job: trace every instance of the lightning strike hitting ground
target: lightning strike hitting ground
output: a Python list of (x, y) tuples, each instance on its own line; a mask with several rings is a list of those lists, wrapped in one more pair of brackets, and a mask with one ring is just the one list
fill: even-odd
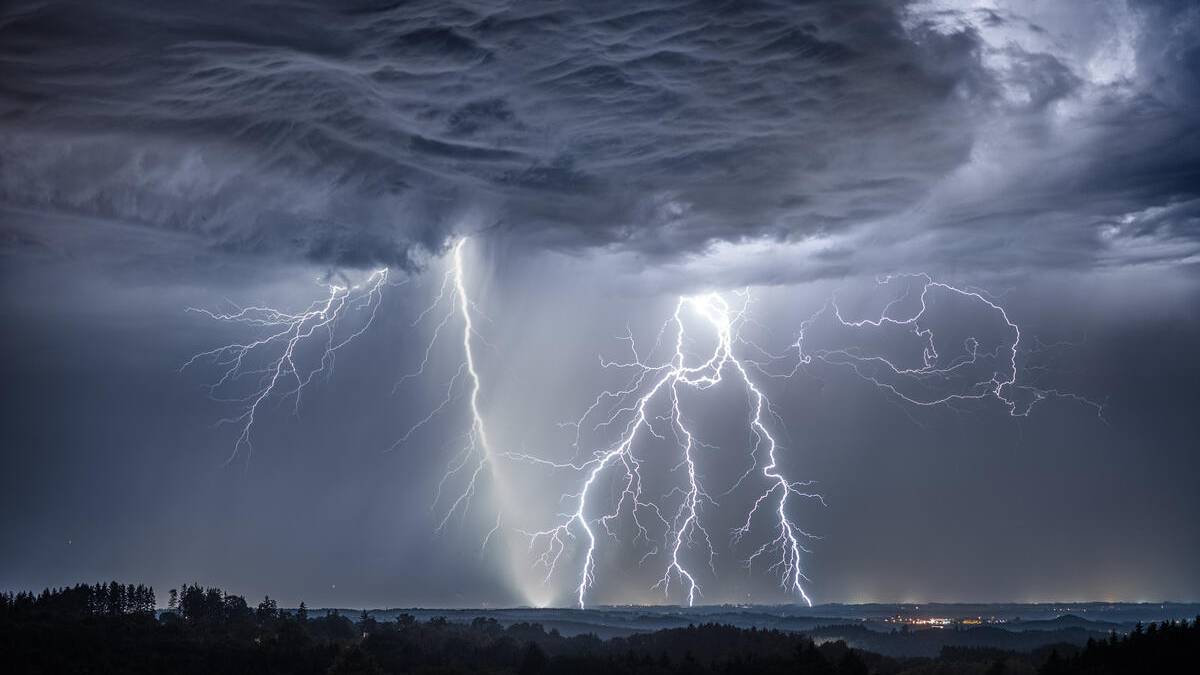
[[(822, 497), (808, 490), (812, 483), (788, 478), (778, 459), (779, 446), (771, 427), (784, 423), (750, 372), (769, 378), (789, 378), (817, 362), (843, 368), (905, 403), (925, 407), (995, 398), (1013, 416), (1027, 416), (1035, 404), (1050, 398), (1068, 398), (1103, 411), (1101, 405), (1077, 395), (1018, 382), (1023, 351), (1021, 330), (1003, 307), (980, 291), (950, 286), (924, 274), (883, 277), (878, 284), (905, 283), (905, 292), (889, 301), (875, 318), (848, 319), (834, 297), (800, 324), (796, 339), (781, 354), (772, 354), (741, 334), (749, 322), (750, 292), (742, 291), (736, 309), (719, 293), (680, 297), (648, 355), (657, 354), (667, 334), (674, 333), (673, 350), (662, 363), (651, 363), (640, 354), (631, 332), (625, 336), (633, 359), (619, 363), (600, 358), (602, 368), (633, 372), (626, 388), (601, 391), (574, 423), (576, 460), (562, 464), (525, 453), (495, 451), (491, 446), (480, 405), (481, 381), (477, 366), (475, 316), (486, 317), (467, 294), (463, 238), (452, 246), (451, 263), (433, 300), (413, 321), (414, 328), (432, 315), (438, 318), (419, 365), (396, 384), (424, 374), (436, 345), (451, 322), (460, 319), (462, 359), (440, 402), (396, 440), (397, 448), (460, 397), (464, 381), (471, 419), (463, 444), (439, 482), (433, 504), (436, 510), (449, 483), (462, 484), (462, 490), (450, 501), (436, 529), (442, 530), (456, 512), (465, 516), (482, 477), (499, 459), (578, 474), (578, 489), (561, 497), (572, 506), (546, 530), (522, 530), (548, 582), (562, 566), (571, 542), (581, 541), (582, 560), (575, 585), (575, 602), (583, 608), (596, 580), (598, 529), (614, 537), (613, 522), (626, 517), (651, 550), (640, 559), (662, 558), (662, 575), (654, 585), (668, 595), (677, 583), (691, 606), (701, 592), (696, 550), (714, 576), (717, 551), (705, 521), (705, 512), (720, 505), (706, 489), (696, 449), (721, 450), (696, 439), (681, 404), (681, 390), (706, 391), (728, 380), (743, 388), (748, 406), (748, 467), (718, 497), (729, 495), (754, 474), (765, 482), (731, 535), (735, 546), (751, 537), (764, 541), (743, 562), (748, 569), (761, 562), (779, 578), (781, 586), (811, 606), (802, 565), (806, 541), (817, 538), (795, 522), (796, 505), (807, 499), (824, 504)], [(331, 374), (335, 353), (372, 325), (389, 271), (376, 270), (362, 285), (327, 285), (328, 296), (293, 314), (266, 307), (245, 307), (228, 314), (190, 308), (213, 319), (266, 329), (267, 335), (247, 343), (234, 343), (195, 355), (182, 368), (208, 358), (225, 369), (209, 389), (212, 397), (240, 405), (240, 413), (221, 421), (241, 427), (230, 461), (243, 449), (252, 451), (251, 436), (259, 408), (269, 397), (294, 397), (297, 410), (302, 390), (320, 373)], [(935, 335), (928, 309), (935, 294), (976, 305), (999, 318), (1005, 336), (989, 351), (976, 336), (965, 338), (959, 351), (944, 359), (945, 340)], [(809, 348), (810, 331), (822, 323), (857, 337), (889, 330), (917, 340), (919, 366), (861, 347)], [(664, 440), (669, 429), (679, 460), (670, 472), (684, 477), (664, 495), (650, 496), (643, 486), (644, 439)], [(688, 354), (690, 321), (698, 321), (713, 340), (712, 351), (700, 358)], [(596, 432), (616, 431), (616, 439), (579, 460), (584, 427)], [(368, 313), (359, 329), (339, 337), (338, 326), (351, 311)], [(495, 523), (482, 540), (481, 552), (500, 528), (503, 515), (498, 508)], [(615, 480), (619, 490), (605, 501), (599, 486)], [(313, 366), (297, 365), (309, 348), (320, 354)], [(251, 393), (239, 396), (224, 392), (243, 391), (248, 380)], [(654, 414), (655, 406), (666, 406), (666, 414)], [(743, 348), (757, 357), (738, 356)], [(907, 301), (915, 307), (900, 311)]]
[[(744, 303), (735, 312), (719, 294), (682, 297), (658, 338), (674, 325), (675, 351), (665, 364), (648, 364), (641, 359), (631, 335), (626, 337), (634, 357), (627, 363), (600, 361), (604, 368), (634, 369), (631, 385), (618, 391), (601, 391), (574, 426), (577, 449), (584, 424), (607, 402), (615, 402), (612, 411), (592, 428), (620, 427), (618, 440), (581, 463), (556, 463), (523, 454), (505, 453), (507, 458), (581, 473), (580, 489), (563, 497), (575, 506), (550, 529), (524, 532), (536, 553), (535, 564), (545, 568), (547, 582), (559, 566), (571, 540), (582, 539), (583, 557), (576, 587), (576, 603), (583, 608), (588, 590), (596, 583), (597, 526), (612, 534), (609, 523), (627, 513), (639, 536), (655, 546), (641, 561), (664, 554), (665, 570), (656, 585), (668, 593), (673, 580), (683, 585), (689, 606), (701, 590), (695, 572), (683, 561), (683, 554), (694, 546), (707, 554), (710, 570), (716, 553), (702, 517), (705, 506), (719, 506), (701, 484), (693, 451), (698, 444), (680, 409), (679, 388), (708, 389), (721, 382), (727, 371), (744, 387), (750, 407), (748, 426), (754, 439), (747, 451), (751, 466), (722, 495), (728, 495), (759, 467), (768, 487), (753, 502), (742, 525), (733, 531), (733, 543), (740, 542), (765, 520), (769, 537), (744, 561), (748, 568), (761, 558), (771, 561), (767, 569), (778, 574), (783, 587), (811, 605), (801, 564), (805, 541), (816, 537), (796, 525), (790, 509), (796, 499), (824, 500), (807, 489), (812, 483), (789, 479), (779, 466), (777, 442), (766, 422), (767, 414), (782, 423), (763, 391), (748, 374), (751, 369), (771, 378), (790, 378), (815, 360), (832, 365), (849, 367), (856, 375), (908, 403), (919, 406), (949, 405), (954, 402), (996, 398), (1012, 416), (1026, 416), (1037, 403), (1051, 397), (1070, 398), (1103, 412), (1100, 405), (1078, 395), (1018, 383), (1021, 332), (1004, 308), (978, 291), (961, 289), (918, 274), (882, 278), (881, 286), (900, 279), (919, 282), (918, 308), (900, 317), (890, 314), (909, 297), (908, 292), (888, 302), (877, 319), (847, 320), (834, 298), (801, 324), (797, 339), (783, 355), (773, 355), (740, 334), (749, 308), (749, 291), (743, 293)], [(927, 326), (930, 294), (937, 291), (982, 306), (1000, 318), (1008, 334), (992, 351), (980, 351), (980, 338), (966, 338), (962, 353), (942, 361), (933, 329)], [(662, 438), (646, 408), (660, 395), (670, 402), (667, 421), (677, 442), (681, 460), (676, 468), (686, 469), (685, 483), (657, 500), (646, 497), (637, 445), (640, 433)], [(858, 348), (806, 349), (807, 331), (824, 317), (846, 330), (864, 332), (889, 326), (919, 338), (922, 365), (908, 368), (887, 357)], [(690, 366), (685, 356), (685, 309), (703, 318), (716, 336), (716, 346), (708, 358)], [(595, 488), (605, 472), (613, 472), (622, 488), (609, 509), (596, 505)], [(763, 361), (735, 355), (736, 346), (767, 357)], [(926, 396), (905, 392), (905, 382), (920, 384)], [(770, 372), (771, 365), (790, 360), (793, 366), (781, 373)], [(673, 511), (662, 503), (672, 496), (682, 497)], [(655, 525), (665, 533), (659, 541), (650, 532)]]
[[(568, 495), (576, 507), (554, 527), (539, 531), (526, 531), (531, 548), (542, 547), (536, 562), (546, 568), (547, 579), (554, 574), (569, 541), (581, 536), (585, 546), (575, 594), (579, 607), (585, 606), (587, 590), (595, 584), (596, 526), (605, 528), (624, 512), (630, 515), (641, 537), (656, 543), (656, 550), (666, 557), (663, 575), (655, 585), (668, 594), (674, 580), (685, 590), (688, 604), (692, 605), (701, 589), (695, 573), (684, 560), (684, 554), (694, 546), (707, 554), (708, 566), (715, 574), (713, 563), (716, 552), (702, 518), (705, 505), (718, 506), (701, 483), (693, 450), (699, 443), (689, 429), (680, 406), (680, 387), (704, 391), (722, 382), (728, 373), (745, 387), (750, 409), (748, 424), (755, 440), (748, 450), (753, 462), (743, 478), (757, 467), (760, 453), (765, 453), (766, 462), (761, 471), (769, 485), (747, 513), (744, 524), (733, 533), (736, 540), (749, 532), (756, 518), (765, 517), (774, 535), (747, 559), (748, 566), (764, 555), (776, 555), (770, 568), (780, 574), (782, 585), (811, 604), (802, 584), (806, 581), (801, 569), (802, 540), (813, 537), (798, 526), (789, 513), (789, 498), (821, 499), (803, 489), (810, 484), (791, 480), (780, 470), (776, 456), (777, 444), (763, 419), (771, 405), (733, 351), (750, 296), (735, 313), (726, 300), (716, 293), (680, 298), (668, 325), (674, 327), (675, 349), (667, 362), (658, 365), (643, 362), (630, 336), (633, 361), (618, 363), (601, 361), (605, 367), (635, 370), (631, 385), (623, 390), (601, 392), (573, 427), (582, 428), (606, 400), (616, 400), (618, 407), (594, 428), (623, 427), (614, 445), (594, 452), (590, 460), (579, 464), (557, 464), (522, 455), (507, 455), (511, 458), (576, 470), (585, 476), (579, 492)], [(636, 445), (641, 431), (661, 439), (647, 408), (659, 396), (665, 397), (670, 406), (666, 420), (681, 452), (678, 467), (687, 470), (684, 484), (655, 501), (647, 497), (642, 488), (641, 461)], [(705, 359), (690, 364), (685, 352), (685, 311), (690, 311), (710, 326), (716, 341), (712, 352)], [(624, 486), (611, 510), (596, 516), (589, 500), (600, 476), (609, 469), (617, 472)], [(673, 509), (665, 508), (664, 501), (678, 494), (681, 502)], [(661, 541), (655, 538), (647, 524), (664, 532)]]
[[(246, 343), (233, 343), (194, 355), (179, 370), (185, 369), (201, 361), (209, 360), (224, 369), (219, 379), (207, 386), (210, 396), (217, 400), (237, 405), (240, 412), (218, 423), (238, 425), (240, 431), (227, 462), (231, 461), (244, 449), (249, 457), (253, 450), (251, 438), (258, 411), (269, 398), (276, 395), (281, 401), (294, 396), (294, 409), (297, 414), (303, 389), (319, 374), (332, 375), (336, 352), (362, 334), (372, 323), (382, 299), (382, 290), (388, 279), (388, 269), (381, 269), (372, 273), (364, 283), (353, 285), (324, 284), (328, 295), (298, 312), (290, 313), (268, 307), (236, 307), (230, 314), (189, 307), (186, 311), (199, 313), (218, 321), (240, 324), (265, 331), (264, 336)], [(339, 326), (350, 313), (366, 313), (366, 320), (355, 330), (339, 338)], [(301, 364), (312, 359), (311, 350), (320, 356), (310, 368)]]

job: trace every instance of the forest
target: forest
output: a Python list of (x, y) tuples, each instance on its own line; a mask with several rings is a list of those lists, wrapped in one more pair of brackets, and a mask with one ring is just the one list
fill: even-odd
[(819, 642), (801, 633), (701, 624), (602, 640), (592, 635), (564, 636), (537, 623), (501, 624), (490, 617), (455, 623), (438, 616), (423, 622), (403, 613), (394, 620), (378, 621), (366, 610), (352, 618), (334, 610), (282, 609), (268, 596), (253, 606), (241, 596), (192, 584), (168, 591), (166, 609), (159, 609), (153, 588), (115, 582), (18, 593), (0, 593), (0, 673), (233, 673), (282, 674), (487, 673), (525, 675), (628, 673), (641, 675), (702, 674), (924, 675), (977, 674), (1100, 675), (1134, 673), (1192, 673), (1200, 662), (1200, 620), (1139, 625), (1129, 633), (1091, 641), (1081, 648), (1067, 644), (1045, 645), (1031, 651), (946, 647), (934, 658), (894, 658), (854, 648), (839, 640)]

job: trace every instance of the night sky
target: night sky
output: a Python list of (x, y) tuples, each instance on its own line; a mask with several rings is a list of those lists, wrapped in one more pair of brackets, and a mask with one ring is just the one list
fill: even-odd
[[(460, 317), (451, 316), (421, 376), (403, 380), (422, 360), (442, 310), (413, 324), (440, 289), (454, 242), (465, 236), (463, 273), (475, 313), (480, 406), (494, 448), (564, 462), (575, 456), (571, 427), (602, 390), (627, 383), (602, 360), (628, 360), (631, 336), (645, 356), (680, 295), (716, 291), (734, 305), (753, 298), (744, 336), (790, 379), (750, 371), (772, 403), (781, 465), (825, 500), (794, 500), (791, 516), (811, 534), (802, 563), (813, 602), (1116, 600), (1200, 601), (1200, 8), (1188, 1), (805, 2), (275, 2), (11, 0), (0, 8), (0, 586), (13, 590), (113, 578), (165, 588), (193, 581), (312, 606), (571, 605), (581, 556), (575, 540), (548, 581), (521, 531), (548, 528), (578, 487), (564, 471), (508, 462), (444, 528), (439, 482), (470, 428), (469, 389), (458, 376), (446, 407), (400, 445), (395, 442), (443, 401), (463, 359)], [(904, 283), (877, 285), (882, 275), (924, 273), (1000, 305), (1021, 329), (1016, 410), (994, 396), (937, 406), (913, 405), (840, 363), (785, 355), (807, 320), (833, 297), (848, 320), (913, 310)], [(267, 305), (295, 312), (328, 295), (327, 284), (364, 284), (381, 267), (390, 270), (377, 310), (349, 316), (338, 335), (362, 331), (295, 400), (272, 396), (258, 409), (250, 450), (237, 447), (237, 405), (208, 396), (222, 369), (191, 355), (262, 334), (188, 310)], [(735, 546), (728, 533), (754, 500), (730, 487), (747, 468), (746, 395), (735, 387), (683, 396), (688, 422), (701, 435), (715, 563), (690, 550), (705, 602), (797, 602), (766, 566), (741, 564), (768, 535)], [(628, 521), (603, 540), (589, 603), (684, 602), (678, 586), (656, 590), (662, 544), (633, 540)], [(929, 309), (943, 366), (975, 340), (993, 363), (1010, 335), (994, 311), (941, 294)], [(921, 360), (920, 346), (898, 332), (847, 335), (824, 323), (807, 332), (811, 348)], [(649, 489), (664, 495), (679, 472), (668, 441), (645, 438)], [(901, 392), (948, 393), (961, 383), (937, 380)], [(707, 336), (695, 321), (687, 348), (704, 353)], [(614, 438), (589, 431), (588, 452)]]

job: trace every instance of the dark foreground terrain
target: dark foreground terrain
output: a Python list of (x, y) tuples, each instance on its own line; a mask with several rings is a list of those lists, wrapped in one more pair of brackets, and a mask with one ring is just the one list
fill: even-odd
[[(601, 639), (590, 632), (570, 636), (531, 622), (504, 623), (484, 615), (465, 621), (436, 616), (420, 619), (408, 612), (362, 612), (353, 619), (335, 610), (311, 613), (303, 604), (295, 610), (281, 610), (268, 598), (251, 608), (242, 597), (194, 585), (170, 593), (168, 611), (158, 611), (152, 588), (112, 583), (0, 596), (0, 673), (514, 673), (519, 674), (658, 673), (926, 674), (981, 673), (1105, 674), (1110, 673), (1192, 673), (1200, 669), (1200, 619), (1134, 625), (1131, 629), (1088, 638), (1083, 645), (1053, 641), (1056, 631), (1037, 631), (1038, 638), (1025, 637), (1014, 649), (952, 644), (943, 630), (934, 656), (889, 656), (858, 648), (829, 636), (867, 630), (862, 626), (834, 626), (805, 632), (703, 623)], [(883, 644), (928, 640), (936, 632), (901, 629), (873, 636)]]

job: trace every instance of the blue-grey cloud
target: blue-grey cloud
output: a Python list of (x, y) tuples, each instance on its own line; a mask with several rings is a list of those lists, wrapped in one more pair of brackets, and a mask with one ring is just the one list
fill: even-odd
[(971, 129), (960, 121), (983, 78), (971, 29), (946, 33), (903, 24), (903, 7), (894, 3), (752, 3), (662, 2), (622, 8), (554, 3), (290, 4), (265, 9), (198, 3), (126, 3), (35, 2), (10, 4), (0, 21), (0, 157), (0, 201), (16, 207), (80, 213), (199, 235), (208, 246), (345, 264), (406, 263), (415, 248), (436, 248), (470, 211), (476, 222), (541, 246), (568, 248), (617, 245), (654, 253), (695, 250), (713, 241), (769, 236), (783, 239), (866, 221), (913, 205), (937, 178), (963, 161), (971, 147)]
[[(975, 231), (941, 243), (976, 258), (1017, 229), (1053, 230), (1063, 250), (1013, 252), (1021, 264), (1080, 264), (1123, 258), (1102, 235), (1106, 223), (1195, 199), (1199, 184), (1197, 13), (1186, 3), (1086, 3), (1059, 14), (1017, 1), (943, 7), (937, 2), (659, 2), (622, 7), (574, 3), (287, 3), (266, 8), (205, 3), (83, 3), (64, 1), (10, 3), (0, 21), (0, 201), (11, 207), (85, 215), (195, 235), (201, 247), (346, 265), (411, 264), (415, 254), (436, 249), (457, 230), (486, 228), (537, 248), (613, 247), (661, 257), (705, 250), (717, 241), (795, 240), (872, 225), (898, 241), (928, 230)], [(1181, 238), (1174, 260), (1188, 260), (1197, 240), (1185, 225), (1171, 227)]]

